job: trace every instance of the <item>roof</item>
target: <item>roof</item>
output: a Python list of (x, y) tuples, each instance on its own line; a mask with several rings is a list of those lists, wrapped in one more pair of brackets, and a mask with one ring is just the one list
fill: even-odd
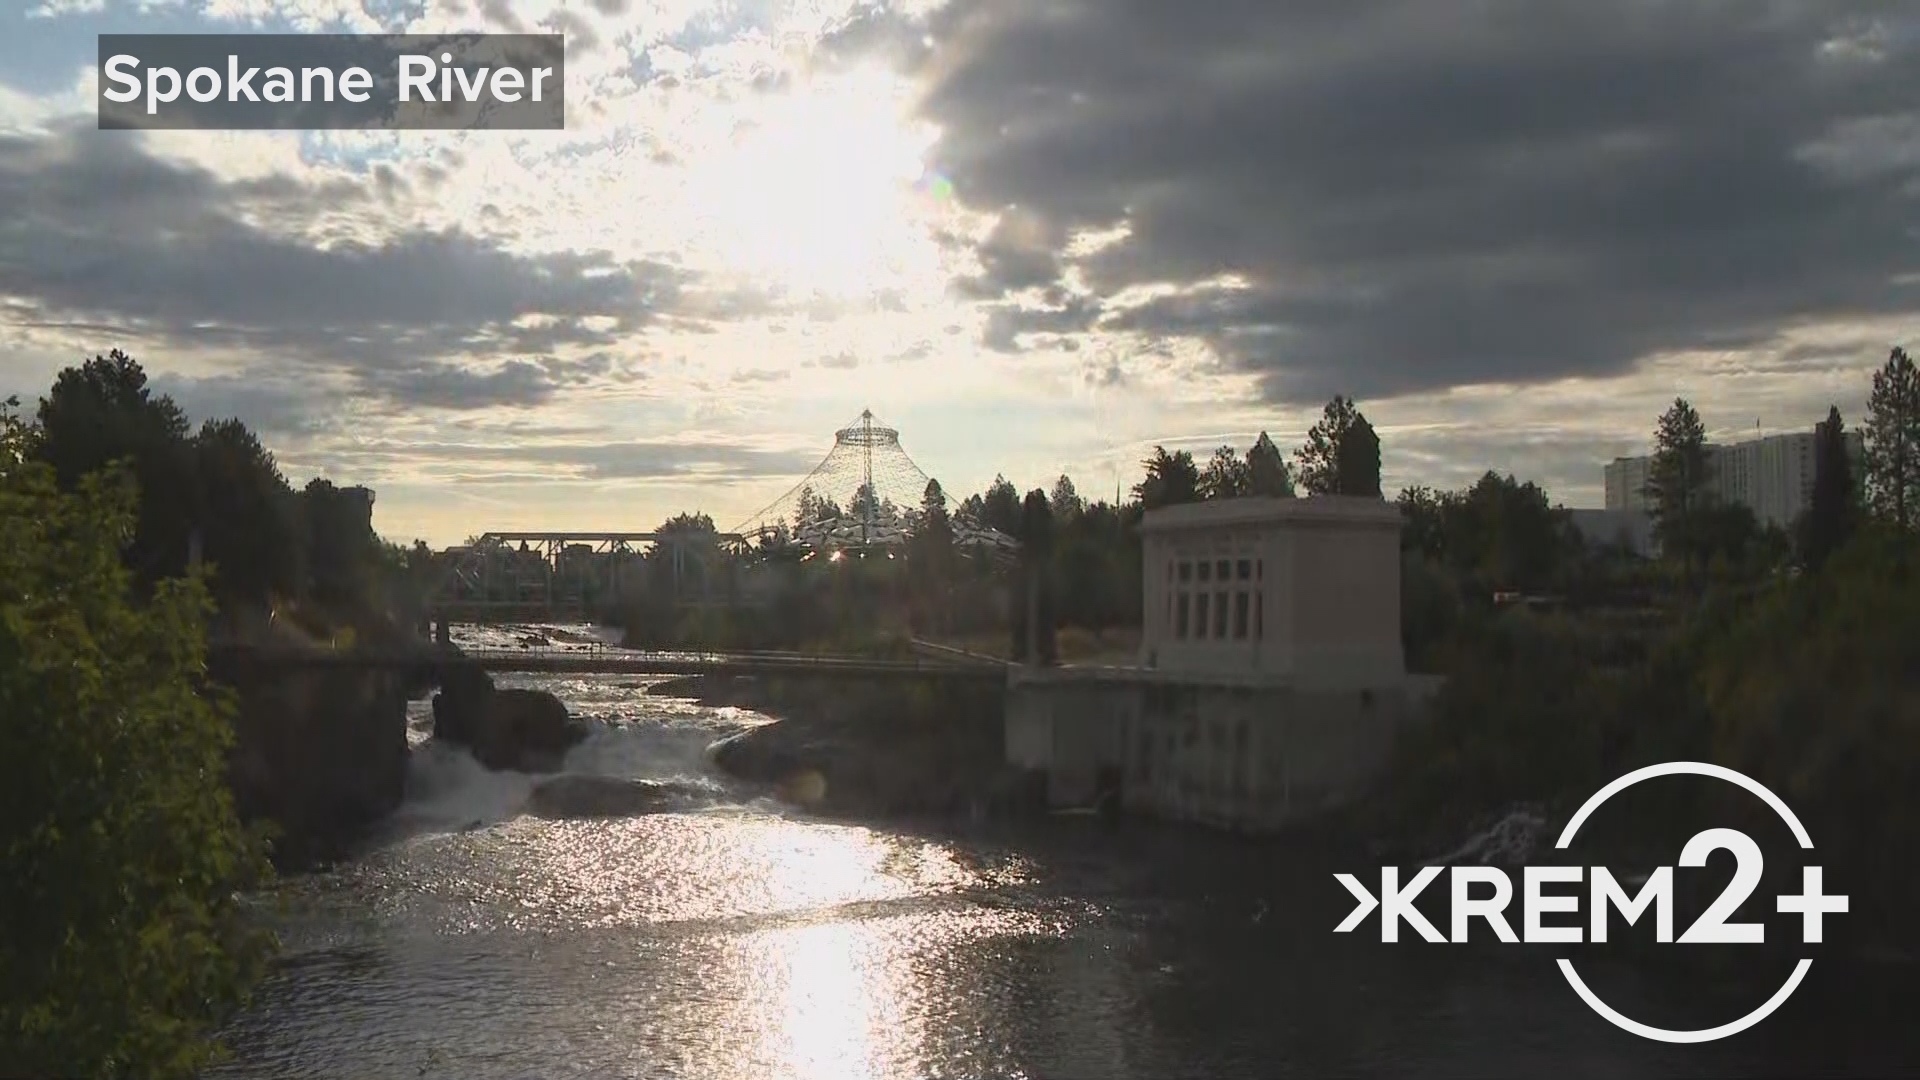
[(1374, 497), (1317, 495), (1303, 498), (1248, 496), (1174, 505), (1147, 511), (1141, 523), (1142, 532), (1169, 531), (1257, 524), (1286, 524), (1311, 527), (1353, 527), (1400, 530), (1405, 520), (1396, 505)]

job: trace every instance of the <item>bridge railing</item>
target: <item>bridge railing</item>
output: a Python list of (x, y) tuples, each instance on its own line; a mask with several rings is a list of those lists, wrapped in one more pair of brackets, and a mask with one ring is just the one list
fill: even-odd
[(977, 670), (977, 665), (921, 656), (892, 658), (782, 651), (639, 650), (596, 643), (559, 643), (546, 645), (463, 646), (456, 651), (463, 659), (484, 664), (526, 662), (537, 664), (595, 663), (629, 661), (641, 664), (685, 664), (691, 667), (754, 667), (802, 670), (827, 670), (848, 669), (927, 672), (948, 674)]

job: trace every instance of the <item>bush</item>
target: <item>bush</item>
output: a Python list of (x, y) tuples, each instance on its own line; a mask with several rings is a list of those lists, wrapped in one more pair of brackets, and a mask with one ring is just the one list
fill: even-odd
[(137, 497), (130, 484), (95, 477), (62, 494), (49, 467), (21, 462), (19, 425), (0, 409), (0, 774), (0, 1061), (13, 1076), (188, 1076), (217, 1052), (210, 1035), (258, 974), (266, 940), (243, 930), (236, 893), (267, 873), (261, 845), (238, 825), (224, 779), (232, 703), (195, 683), (203, 663), (207, 594), (199, 581), (163, 581), (138, 605), (119, 550), (133, 533)]

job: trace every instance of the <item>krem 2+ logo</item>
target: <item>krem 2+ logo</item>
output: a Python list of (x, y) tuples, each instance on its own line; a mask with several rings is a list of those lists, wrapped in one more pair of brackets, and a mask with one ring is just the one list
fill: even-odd
[[(1522, 933), (1516, 936), (1504, 913), (1513, 899), (1513, 883), (1499, 867), (1456, 866), (1449, 868), (1450, 935), (1444, 937), (1414, 905), (1415, 899), (1442, 873), (1442, 866), (1424, 866), (1403, 884), (1399, 867), (1381, 867), (1378, 895), (1350, 873), (1333, 875), (1359, 903), (1334, 932), (1352, 932), (1377, 910), (1383, 943), (1398, 942), (1401, 922), (1426, 941), (1465, 943), (1470, 920), (1482, 918), (1501, 942), (1539, 944), (1605, 943), (1615, 914), (1630, 926), (1652, 911), (1656, 942), (1686, 944), (1751, 944), (1765, 941), (1764, 923), (1730, 921), (1762, 882), (1763, 850), (1749, 835), (1732, 828), (1711, 828), (1694, 835), (1678, 853), (1678, 868), (1703, 868), (1712, 852), (1731, 852), (1736, 866), (1729, 884), (1676, 939), (1674, 932), (1674, 865), (1655, 868), (1633, 895), (1605, 866), (1526, 866), (1522, 872)], [(1670, 762), (1629, 772), (1598, 791), (1570, 818), (1554, 846), (1566, 850), (1590, 816), (1610, 798), (1642, 781), (1672, 775), (1697, 775), (1735, 784), (1762, 800), (1783, 821), (1808, 860), (1814, 845), (1804, 826), (1782, 800), (1759, 782), (1726, 767), (1694, 762)], [(1710, 1028), (1672, 1031), (1630, 1019), (1606, 1003), (1585, 984), (1570, 959), (1559, 958), (1558, 967), (1576, 994), (1608, 1022), (1643, 1037), (1670, 1043), (1702, 1043), (1730, 1036), (1754, 1026), (1780, 1007), (1805, 978), (1813, 960), (1802, 956), (1784, 983), (1767, 1000), (1737, 1020)], [(1824, 893), (1823, 867), (1809, 863), (1801, 867), (1800, 891), (1777, 896), (1775, 911), (1800, 915), (1800, 940), (1805, 946), (1822, 943), (1824, 918), (1848, 911), (1848, 896)], [(1589, 904), (1585, 927), (1577, 919), (1583, 892)]]

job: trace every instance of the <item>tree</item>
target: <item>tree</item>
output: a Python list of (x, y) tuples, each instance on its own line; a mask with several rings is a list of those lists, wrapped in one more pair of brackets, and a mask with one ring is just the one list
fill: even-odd
[(1235, 449), (1230, 446), (1218, 447), (1209, 462), (1198, 478), (1197, 489), (1202, 499), (1215, 499), (1234, 498), (1251, 493), (1251, 479), (1248, 464), (1240, 459)]
[(1257, 496), (1280, 497), (1293, 497), (1295, 493), (1293, 481), (1286, 463), (1280, 452), (1267, 433), (1263, 431), (1248, 452), (1246, 463), (1249, 494)]
[(1869, 505), (1875, 514), (1903, 529), (1912, 527), (1920, 516), (1920, 376), (1904, 349), (1894, 348), (1886, 365), (1873, 376), (1864, 435)]
[(1012, 626), (1013, 638), (1011, 656), (1016, 662), (1052, 664), (1058, 660), (1051, 567), (1054, 547), (1054, 524), (1047, 493), (1036, 488), (1024, 499), (1018, 535), (1021, 545), (1019, 588), (1014, 598)]
[(1441, 491), (1422, 485), (1402, 489), (1395, 501), (1405, 522), (1401, 535), (1401, 550), (1418, 552), (1427, 558), (1440, 559), (1446, 555), (1448, 516), (1458, 497), (1454, 492)]
[(955, 536), (947, 509), (945, 494), (937, 480), (930, 479), (924, 489), (918, 523), (908, 547), (909, 569), (923, 616), (922, 624), (945, 629), (948, 601), (948, 591), (953, 573)]
[(1085, 507), (1084, 501), (1078, 494), (1075, 486), (1069, 476), (1062, 474), (1056, 481), (1049, 496), (1050, 509), (1055, 518), (1064, 521), (1082, 512)]
[(1147, 475), (1132, 491), (1144, 508), (1149, 510), (1161, 507), (1199, 501), (1200, 475), (1190, 453), (1184, 450), (1170, 453), (1163, 447), (1155, 446), (1153, 455), (1143, 462)]
[(137, 483), (139, 504), (133, 541), (124, 555), (143, 583), (181, 575), (186, 570), (193, 531), (201, 518), (187, 418), (169, 397), (153, 395), (141, 365), (129, 355), (116, 350), (60, 372), (46, 397), (40, 401), (32, 436), (34, 456), (52, 466), (62, 489), (73, 490), (81, 479), (110, 467), (128, 468)]
[(1711, 478), (1711, 466), (1702, 419), (1685, 398), (1678, 398), (1658, 420), (1654, 438), (1655, 451), (1648, 470), (1647, 497), (1656, 536), (1665, 552), (1690, 566), (1700, 554), (1695, 540), (1694, 515), (1706, 505)]
[(1552, 585), (1573, 545), (1566, 513), (1551, 506), (1546, 492), (1538, 485), (1488, 471), (1472, 487), (1460, 492), (1435, 491), (1425, 487), (1405, 488), (1395, 500), (1408, 524), (1402, 534), (1402, 548), (1442, 564), (1483, 594), (1496, 590), (1536, 591)]
[(78, 478), (63, 493), (55, 468), (26, 459), (25, 433), (9, 409), (0, 410), (0, 772), (0, 843), (5, 869), (0, 881), (0, 1057), (10, 1074), (49, 1076), (190, 1076), (218, 1051), (211, 1035), (260, 973), (267, 939), (243, 929), (237, 895), (268, 873), (260, 844), (239, 826), (223, 776), (231, 733), (231, 697), (200, 688), (209, 600), (199, 580), (160, 580), (141, 604), (119, 548), (134, 531), (140, 495), (119, 471)]
[(299, 513), (304, 526), (308, 571), (308, 591), (316, 602), (338, 613), (346, 613), (370, 596), (373, 574), (379, 558), (379, 541), (371, 526), (372, 492), (365, 488), (336, 486), (328, 480), (318, 477), (311, 479), (299, 496)]
[(1800, 545), (1802, 561), (1810, 569), (1818, 569), (1834, 551), (1844, 544), (1854, 527), (1855, 507), (1855, 489), (1842, 419), (1837, 407), (1830, 407), (1828, 418), (1816, 427), (1815, 472), (1809, 510), (1800, 526)]
[[(1379, 494), (1378, 440), (1353, 401), (1343, 396), (1336, 396), (1325, 407), (1322, 418), (1308, 431), (1305, 442), (1296, 452), (1298, 482), (1311, 494)], [(1355, 490), (1346, 490), (1349, 483)], [(1372, 463), (1369, 477), (1369, 458)]]
[(1336, 458), (1337, 490), (1340, 495), (1381, 498), (1381, 469), (1380, 444), (1377, 434), (1365, 417), (1356, 413), (1354, 422), (1339, 441)]
[(294, 497), (272, 456), (243, 422), (231, 419), (206, 422), (193, 442), (202, 518), (203, 555), (213, 566), (213, 586), (223, 605), (238, 603), (263, 604), (275, 595), (291, 598), (299, 592), (303, 544), (296, 525)]
[(1021, 501), (1017, 489), (1002, 475), (996, 475), (995, 480), (986, 491), (978, 513), (978, 520), (980, 524), (1010, 536), (1017, 535), (1021, 527)]

